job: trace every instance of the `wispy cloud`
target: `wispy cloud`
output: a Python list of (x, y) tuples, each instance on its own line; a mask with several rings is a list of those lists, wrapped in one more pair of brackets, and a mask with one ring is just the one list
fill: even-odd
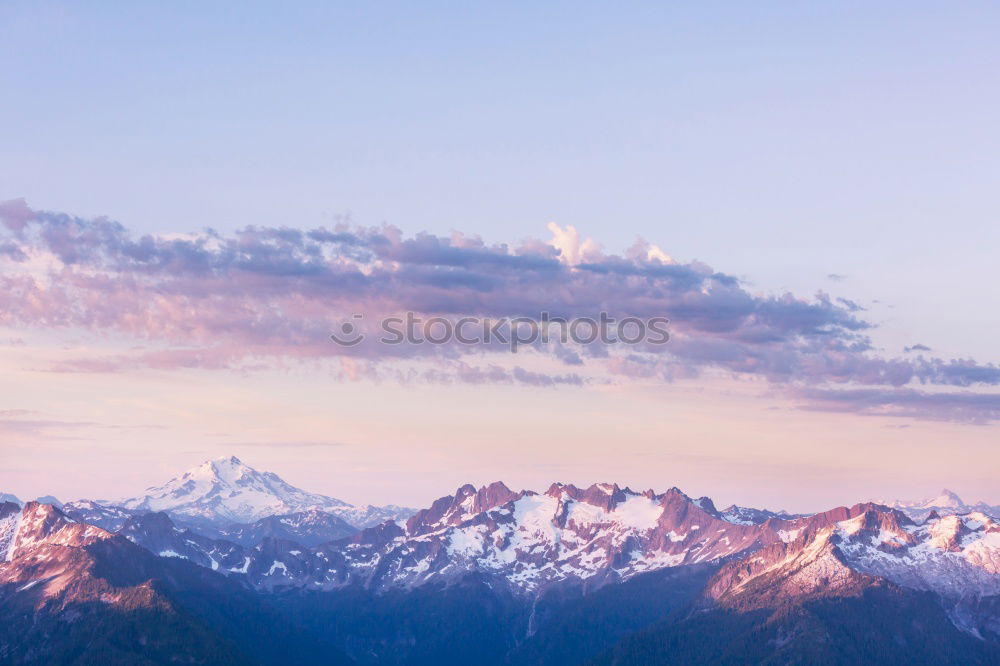
[(82, 429), (100, 427), (98, 423), (79, 421), (68, 421), (32, 418), (24, 418), (38, 413), (28, 410), (2, 410), (0, 414), (0, 437), (7, 437), (11, 438), (22, 437), (29, 438), (43, 436), (48, 439), (71, 440), (88, 439), (76, 434), (69, 434)]
[(804, 408), (816, 410), (860, 413), (868, 415), (890, 416), (984, 424), (993, 421), (1000, 420), (1000, 395), (969, 392), (931, 392), (905, 388), (886, 389), (878, 388), (848, 389), (828, 389), (806, 388), (794, 390), (795, 395), (802, 400)]
[(236, 448), (249, 447), (257, 447), (270, 449), (291, 448), (336, 448), (348, 445), (344, 443), (335, 441), (269, 441), (249, 442), (239, 442), (227, 443), (227, 446)]
[(88, 421), (72, 421), (41, 418), (42, 414), (35, 410), (17, 409), (0, 410), (0, 435), (13, 436), (44, 436), (49, 439), (89, 439), (77, 434), (66, 434), (70, 432), (84, 431), (92, 429), (114, 429), (118, 430), (135, 429), (147, 430), (152, 429), (163, 429), (161, 425), (130, 425), (126, 426)]

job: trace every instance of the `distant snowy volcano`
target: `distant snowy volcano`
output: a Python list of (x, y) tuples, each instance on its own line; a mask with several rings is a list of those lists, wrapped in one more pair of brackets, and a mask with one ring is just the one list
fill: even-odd
[(173, 514), (198, 519), (222, 519), (234, 522), (249, 522), (268, 516), (316, 508), (324, 510), (349, 506), (346, 502), (330, 497), (306, 492), (292, 486), (271, 472), (259, 472), (232, 456), (209, 460), (160, 486), (147, 489), (144, 495), (127, 499), (119, 504), (128, 509), (144, 511), (168, 511)]
[(900, 500), (878, 501), (880, 503), (902, 511), (915, 520), (922, 521), (933, 512), (942, 515), (965, 514), (976, 511), (1000, 518), (1000, 506), (992, 506), (982, 502), (970, 505), (965, 503), (957, 494), (950, 490), (944, 489), (935, 497), (916, 501)]
[(303, 511), (318, 510), (333, 513), (357, 528), (409, 516), (414, 511), (399, 507), (355, 506), (335, 498), (302, 490), (289, 484), (274, 473), (257, 471), (233, 456), (209, 460), (160, 486), (150, 488), (142, 495), (130, 498), (115, 504), (123, 508), (139, 512), (164, 511), (176, 517), (196, 522), (248, 523), (270, 516), (289, 514)]

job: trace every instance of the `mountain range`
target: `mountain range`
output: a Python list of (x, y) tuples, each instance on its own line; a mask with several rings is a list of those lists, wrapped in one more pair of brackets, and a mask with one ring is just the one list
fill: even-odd
[[(861, 503), (806, 516), (735, 506), (718, 511), (710, 498), (692, 498), (678, 489), (637, 491), (608, 482), (584, 488), (555, 482), (543, 492), (510, 489), (504, 484), (466, 485), (419, 511), (371, 506), (352, 514), (347, 503), (294, 488), (273, 474), (257, 472), (233, 457), (205, 463), (166, 484), (119, 503), (81, 500), (64, 505), (0, 503), (0, 663), (57, 663), (61, 654), (128, 663), (293, 663), (319, 663), (416, 664), (898, 663), (1000, 664), (1000, 521), (994, 507), (966, 505), (951, 492), (928, 502)], [(384, 511), (384, 521), (353, 524), (348, 519)], [(111, 630), (104, 640), (85, 639), (82, 631)]]

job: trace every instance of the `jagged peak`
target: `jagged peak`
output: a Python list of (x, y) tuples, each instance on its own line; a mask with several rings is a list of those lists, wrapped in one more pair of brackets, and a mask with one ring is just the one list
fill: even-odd
[(544, 494), (551, 497), (558, 497), (563, 494), (568, 485), (558, 482), (553, 482), (545, 492)]
[(56, 506), (29, 500), (20, 511), (17, 526), (8, 545), (7, 558), (12, 560), (28, 549), (49, 544), (68, 546), (80, 546), (89, 544), (96, 540), (112, 538), (113, 534), (97, 526), (77, 522), (66, 515)]
[(40, 502), (37, 500), (30, 500), (24, 504), (23, 508), (25, 515), (33, 514), (36, 515), (56, 515), (65, 517), (65, 514), (56, 506), (50, 503)]
[(693, 503), (707, 513), (716, 517), (719, 517), (719, 512), (712, 499), (706, 495), (693, 500)]
[(484, 491), (501, 490), (512, 492), (510, 488), (502, 481), (498, 480), (484, 486), (480, 490), (480, 492)]
[(691, 498), (677, 487), (673, 486), (666, 491), (664, 495), (678, 496), (691, 501)]

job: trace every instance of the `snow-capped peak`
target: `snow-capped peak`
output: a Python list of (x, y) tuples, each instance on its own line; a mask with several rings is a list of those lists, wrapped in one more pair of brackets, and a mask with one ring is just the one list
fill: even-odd
[(243, 479), (250, 479), (259, 472), (246, 465), (235, 456), (223, 456), (206, 461), (183, 474), (182, 479), (209, 480), (216, 480), (229, 484), (237, 484)]
[(124, 500), (121, 504), (124, 508), (155, 511), (168, 511), (176, 515), (197, 519), (222, 520), (237, 522), (250, 522), (266, 516), (296, 512), (314, 508), (326, 510), (351, 506), (341, 500), (304, 491), (289, 484), (271, 472), (260, 472), (247, 465), (233, 455), (208, 460), (160, 486), (147, 489), (146, 494)]
[(955, 493), (947, 489), (942, 489), (938, 496), (932, 499), (925, 501), (923, 506), (927, 508), (949, 508), (958, 509), (966, 506), (962, 499)]
[[(121, 501), (117, 506), (130, 511), (165, 511), (176, 517), (192, 522), (205, 522), (219, 524), (251, 523), (265, 517), (314, 510), (325, 511), (334, 514), (355, 527), (363, 528), (386, 521), (409, 517), (415, 510), (394, 506), (355, 506), (339, 499), (302, 490), (289, 484), (274, 473), (257, 471), (234, 456), (224, 456), (204, 461), (163, 485), (149, 488), (144, 494)], [(114, 502), (105, 505), (115, 507)]]
[(43, 496), (39, 496), (34, 500), (40, 504), (50, 504), (57, 507), (61, 509), (64, 504), (52, 495), (45, 495)]
[(936, 497), (915, 501), (896, 500), (879, 502), (887, 506), (901, 510), (915, 520), (922, 521), (935, 512), (939, 515), (958, 514), (966, 514), (973, 511), (980, 511), (992, 516), (1000, 518), (1000, 506), (992, 506), (982, 502), (970, 505), (966, 503), (954, 492), (944, 488)]
[(917, 500), (901, 500), (881, 501), (880, 503), (894, 508), (911, 509), (962, 509), (967, 506), (958, 495), (949, 489), (942, 489), (938, 495), (932, 498)]
[(16, 504), (21, 507), (24, 504), (14, 494), (6, 493), (0, 493), (0, 504), (8, 502)]

